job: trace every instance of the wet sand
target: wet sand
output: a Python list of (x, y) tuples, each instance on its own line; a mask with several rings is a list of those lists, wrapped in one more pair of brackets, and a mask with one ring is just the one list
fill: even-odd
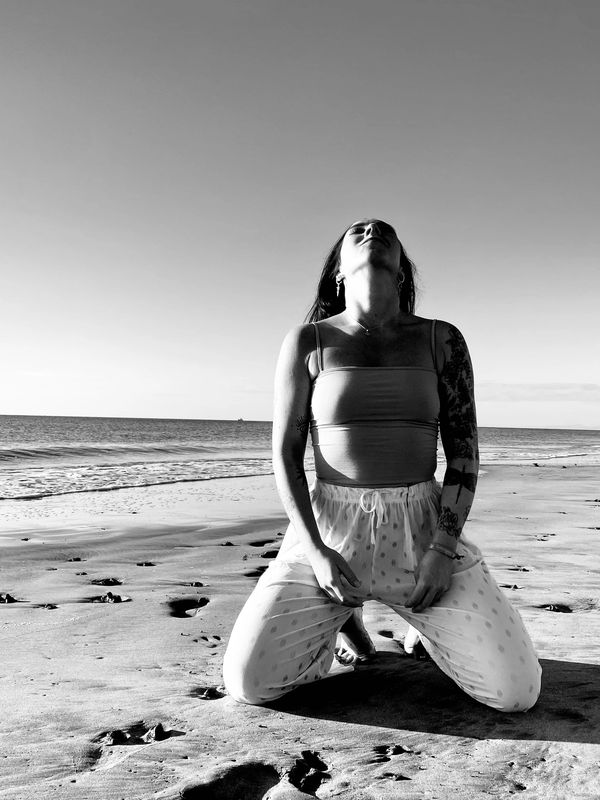
[(464, 696), (433, 664), (403, 657), (401, 643), (406, 625), (384, 606), (366, 604), (365, 621), (381, 654), (372, 664), (301, 690), (263, 709), (239, 705), (223, 694), (220, 671), (223, 651), (234, 619), (257, 578), (277, 551), (286, 523), (271, 476), (198, 482), (0, 504), (0, 599), (17, 601), (0, 603), (0, 709), (0, 798), (85, 798), (107, 800), (161, 798), (299, 798), (308, 796), (370, 799), (479, 797), (596, 798), (600, 747), (600, 467), (552, 466), (485, 466), (467, 530), (528, 626), (544, 670), (542, 694), (536, 708), (525, 714), (499, 714)]

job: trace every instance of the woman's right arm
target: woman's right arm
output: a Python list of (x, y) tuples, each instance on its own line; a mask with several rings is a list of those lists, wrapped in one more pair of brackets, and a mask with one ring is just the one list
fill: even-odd
[(275, 374), (273, 430), (273, 461), (275, 477), (280, 498), (321, 587), (332, 599), (347, 605), (358, 605), (348, 593), (349, 585), (359, 586), (359, 582), (343, 557), (323, 543), (313, 512), (304, 467), (304, 457), (309, 426), (312, 385), (308, 364), (315, 342), (313, 325), (302, 325), (291, 330), (283, 342)]

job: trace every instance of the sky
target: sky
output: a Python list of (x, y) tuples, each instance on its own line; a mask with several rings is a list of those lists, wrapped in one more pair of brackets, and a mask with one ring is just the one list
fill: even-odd
[(302, 321), (314, 298), (323, 259), (333, 242), (354, 219), (377, 216), (393, 224), (419, 272), (418, 314), (454, 322), (468, 341), (474, 367), (479, 424), (486, 426), (600, 428), (600, 228), (598, 221), (600, 101), (600, 5), (591, 0), (167, 0), (3, 0), (0, 6), (0, 145), (0, 301), (1, 413), (106, 416), (271, 419), (273, 371), (285, 331)]

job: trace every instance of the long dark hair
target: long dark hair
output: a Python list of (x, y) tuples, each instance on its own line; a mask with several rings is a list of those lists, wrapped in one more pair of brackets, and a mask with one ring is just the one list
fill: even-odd
[[(317, 289), (317, 295), (306, 317), (306, 323), (322, 320), (340, 313), (346, 309), (344, 282), (341, 283), (338, 296), (335, 277), (339, 270), (341, 246), (346, 232), (345, 230), (335, 243), (326, 258)], [(400, 310), (414, 314), (416, 293), (415, 284), (416, 267), (407, 254), (401, 242), (400, 244), (400, 266), (404, 279), (401, 285), (399, 283), (399, 296)]]

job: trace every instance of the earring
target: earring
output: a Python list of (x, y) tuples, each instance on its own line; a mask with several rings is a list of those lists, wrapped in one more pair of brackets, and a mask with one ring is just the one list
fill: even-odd
[(335, 279), (336, 285), (336, 295), (339, 297), (341, 289), (341, 286), (344, 280), (344, 276), (339, 272), (338, 272)]
[(405, 278), (405, 277), (404, 273), (400, 273), (400, 276), (397, 283), (398, 288), (398, 292), (400, 295)]

